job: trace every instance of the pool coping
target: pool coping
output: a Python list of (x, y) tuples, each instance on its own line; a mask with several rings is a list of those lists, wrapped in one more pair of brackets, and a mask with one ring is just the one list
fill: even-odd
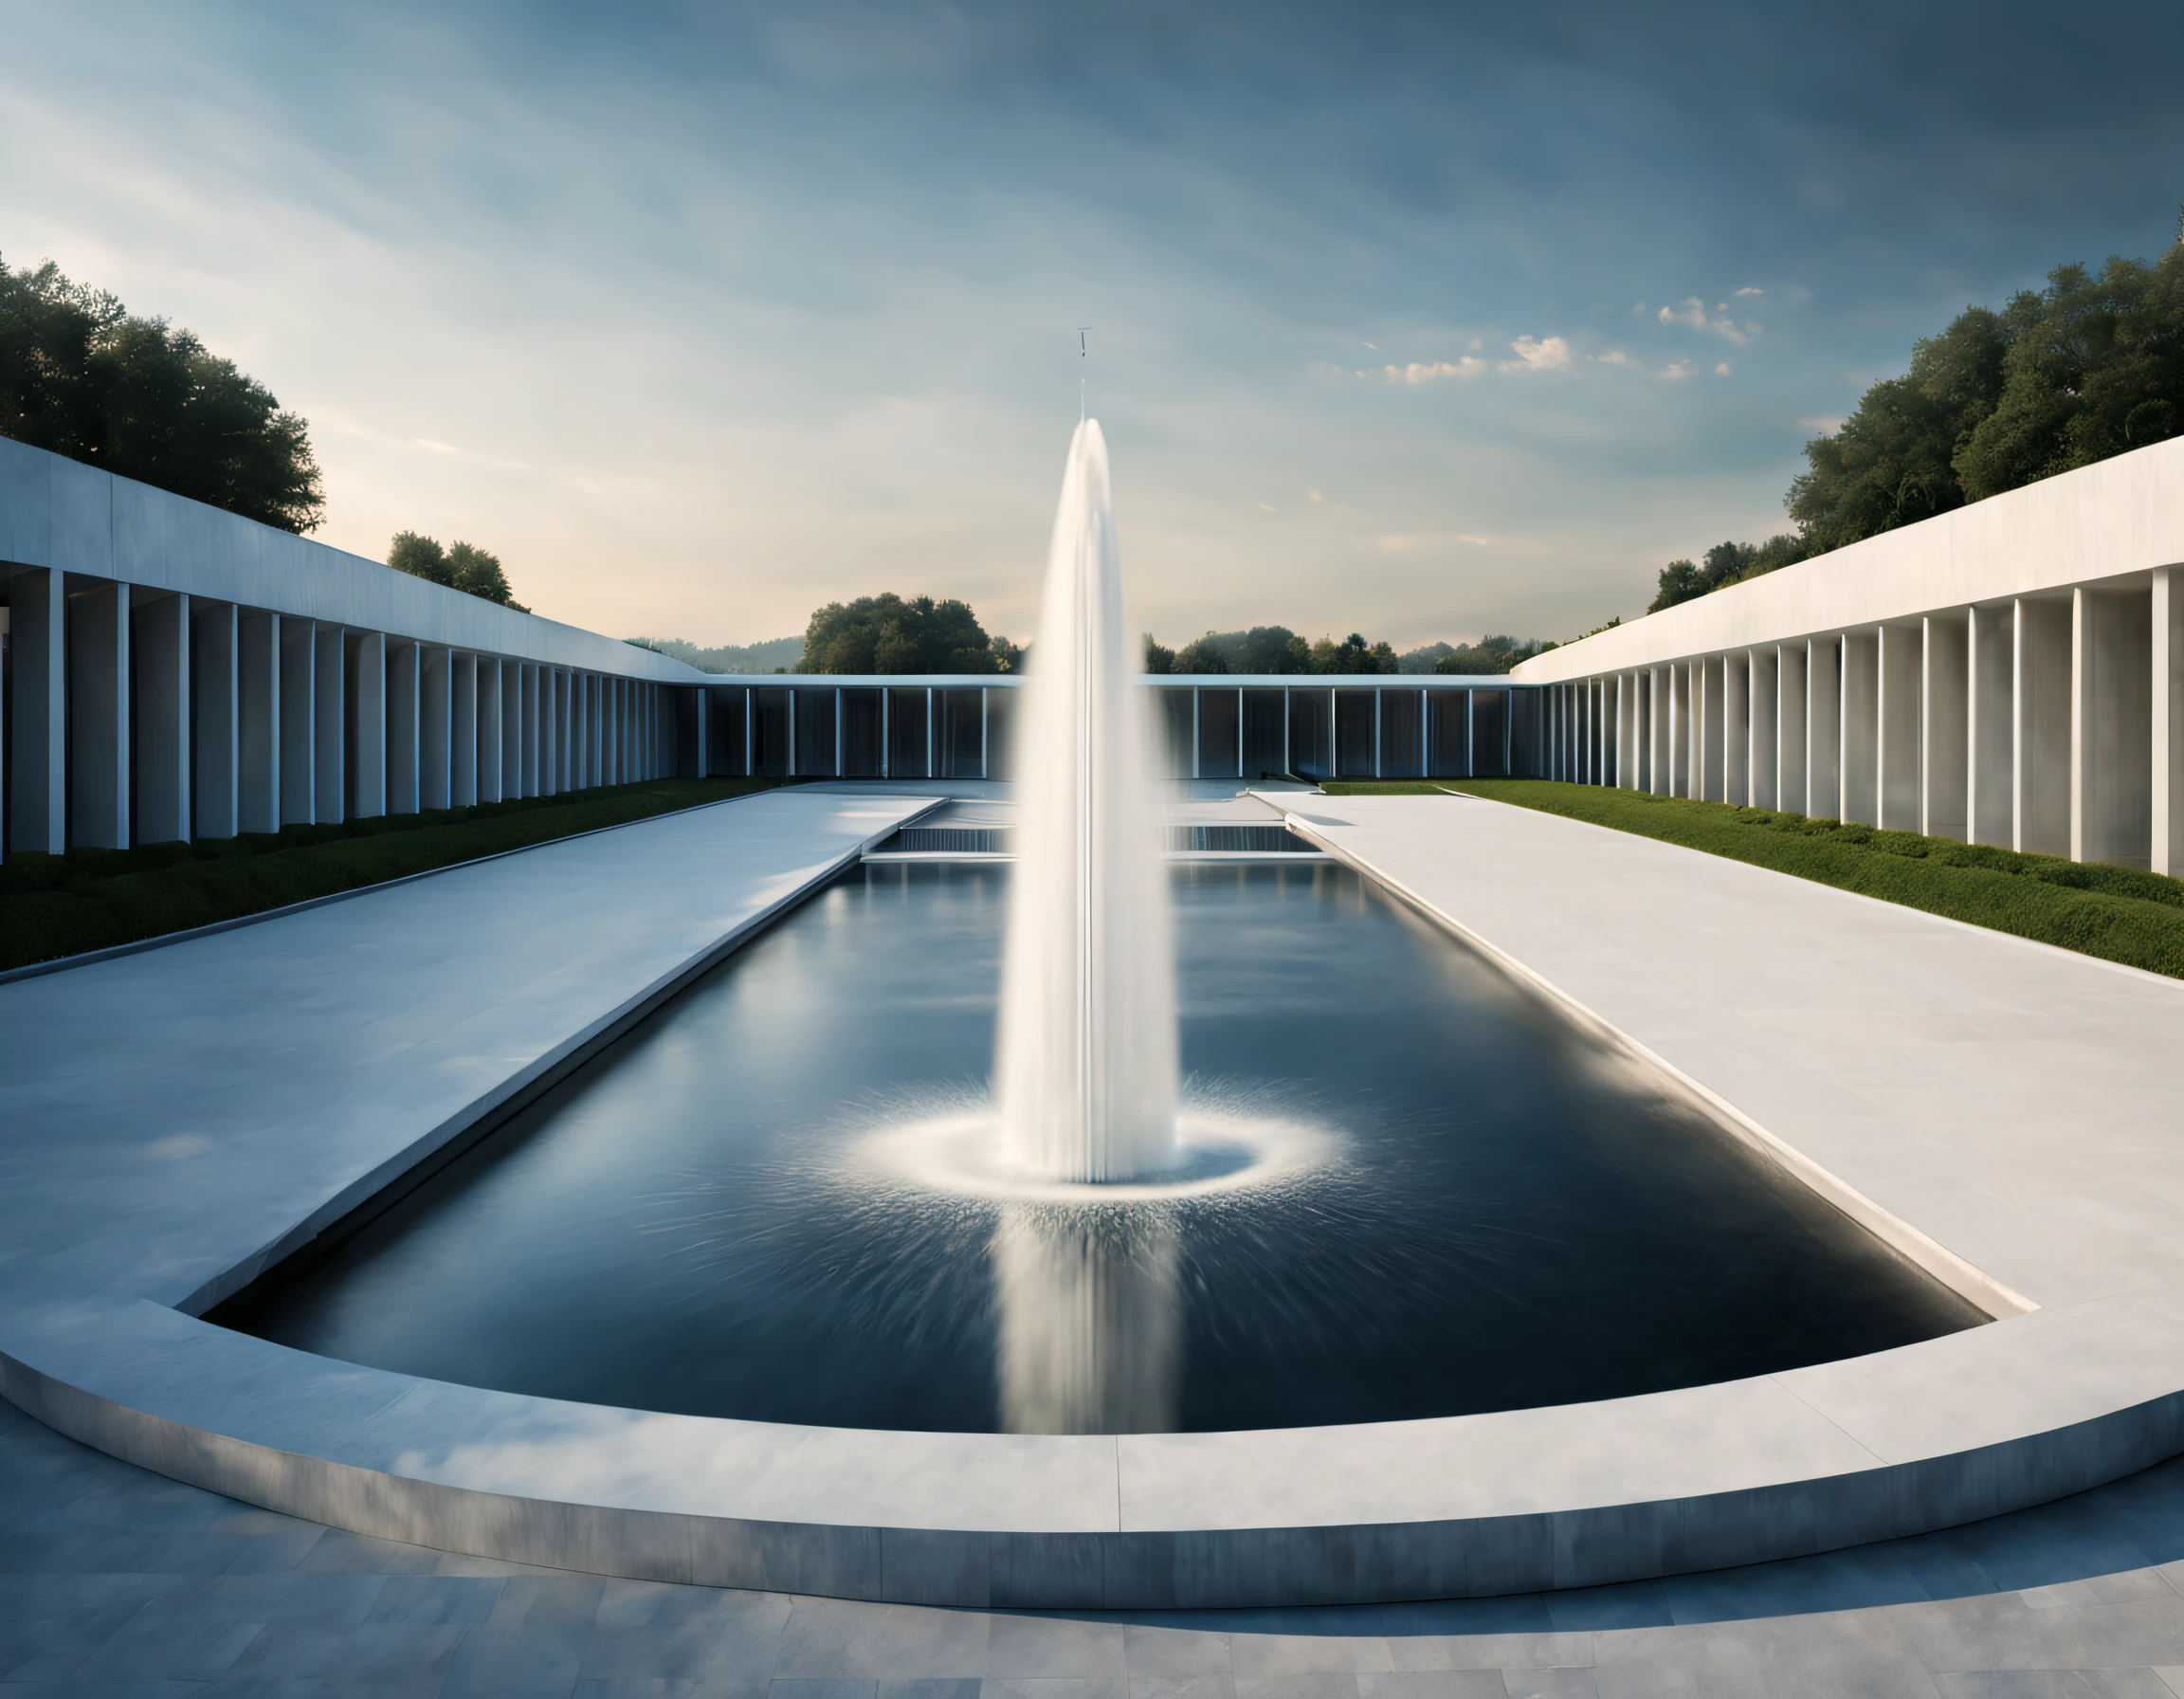
[[(2084, 1490), (2184, 1451), (2184, 1283), (2046, 1306), (1921, 1344), (1768, 1377), (1588, 1404), (1338, 1428), (1084, 1437), (888, 1433), (661, 1416), (432, 1382), (312, 1356), (208, 1324), (191, 1315), (486, 1118), (766, 924), (787, 901), (673, 962), (514, 1069), (471, 1121), (421, 1141), (391, 1129), (384, 1160), (297, 1218), (285, 1236), (188, 1288), (0, 1290), (0, 1393), (54, 1428), (130, 1461), (267, 1507), (381, 1537), (500, 1559), (641, 1579), (933, 1604), (1103, 1609), (1368, 1602), (1592, 1585), (1785, 1558), (1951, 1525)], [(1315, 820), (1329, 850), (1427, 911), (1453, 920)], [(794, 894), (798, 901), (862, 852), (854, 848)]]

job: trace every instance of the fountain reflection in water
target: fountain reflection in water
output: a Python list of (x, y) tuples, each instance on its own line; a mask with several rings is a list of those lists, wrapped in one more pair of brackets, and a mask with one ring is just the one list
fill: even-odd
[(1158, 1208), (1107, 1211), (1017, 1206), (1004, 1213), (992, 1250), (998, 1301), (999, 1426), (1008, 1433), (1101, 1434), (1165, 1432), (1175, 1427), (1180, 1403), (1181, 1324), (1176, 1286), (1179, 1247), (1175, 1222)]
[[(1094, 1187), (1159, 1177), (1176, 1165), (1177, 1044), (1171, 922), (1144, 692), (1133, 687), (1104, 442), (1097, 421), (1081, 423), (1070, 446), (1022, 709), (1016, 843), (1001, 983), (995, 1085), (1006, 1160), (1029, 1178)], [(1175, 1225), (1158, 1206), (1088, 1204), (1006, 1207), (992, 1244), (997, 1299), (1001, 1426), (1016, 1433), (1155, 1432), (1174, 1426), (1179, 1395), (1180, 1345)]]
[(1104, 442), (1097, 421), (1083, 422), (1071, 442), (1021, 713), (1017, 833), (1002, 977), (996, 1067), (998, 1107), (1009, 1157), (1024, 1171), (1046, 1178), (1095, 1183), (1140, 1178), (1169, 1170), (1175, 1161), (1177, 1045), (1171, 924), (1145, 692), (1133, 686)]

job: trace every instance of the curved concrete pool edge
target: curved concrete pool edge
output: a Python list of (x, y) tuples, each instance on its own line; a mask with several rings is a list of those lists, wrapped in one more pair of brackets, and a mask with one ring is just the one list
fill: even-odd
[[(1082, 1439), (801, 1429), (605, 1409), (428, 1382), (310, 1358), (143, 1304), (100, 1318), (100, 1341), (0, 1352), (0, 1391), (50, 1427), (114, 1455), (226, 1495), (373, 1536), (491, 1558), (637, 1579), (923, 1604), (1047, 1609), (1201, 1608), (1391, 1601), (1600, 1585), (1812, 1554), (1977, 1520), (2101, 1486), (2184, 1450), (2184, 1394), (2134, 1395), (2170, 1380), (2184, 1346), (2184, 1317), (2132, 1303), (2049, 1311), (2022, 1338), (1993, 1337), (2022, 1323), (1969, 1331), (1946, 1366), (1903, 1350), (1756, 1380), (1557, 1409), (1336, 1429)], [(2047, 1402), (2049, 1429), (1999, 1434), (1977, 1417), (1996, 1385), (2029, 1374), (2068, 1392)], [(1938, 1416), (1972, 1444), (1923, 1454), (1895, 1415), (1908, 1402), (1931, 1405), (1941, 1368), (1959, 1393)], [(1287, 1513), (1327, 1514), (1347, 1498), (1359, 1520), (1283, 1521)], [(1621, 1478), (1639, 1495), (1599, 1490)]]
[[(382, 1016), (430, 1091), (363, 1090), (385, 1074), (387, 1032), (299, 994), (270, 1019), (284, 1042), (316, 1032), (359, 1096), (313, 1072), (314, 1120), (282, 1081), (208, 1082), (220, 1117), (158, 1086), (181, 1065), (155, 1040), (175, 1014), (179, 954), (139, 956), (38, 981), (60, 1006), (0, 1005), (17, 1059), (0, 1083), (16, 1186), (0, 1198), (0, 1227), (21, 1229), (0, 1276), (0, 1392), (63, 1433), (182, 1480), (360, 1532), (558, 1568), (921, 1603), (1105, 1608), (1355, 1602), (1597, 1584), (1788, 1557), (1949, 1525), (2089, 1489), (2184, 1450), (2184, 1262), (2161, 1255), (2172, 1206), (2146, 1205), (2121, 1272), (2038, 1278), (2040, 1246), (2000, 1249), (2032, 1312), (1892, 1352), (1748, 1380), (1593, 1404), (1352, 1428), (1081, 1439), (804, 1429), (610, 1410), (414, 1379), (298, 1353), (196, 1321), (175, 1306), (275, 1247), (417, 1143), (414, 1130), (568, 1036), (565, 1008), (524, 990), (485, 1042), (452, 1042), (414, 967), (385, 977)], [(1312, 817), (1312, 829), (1438, 913), (1463, 908), (1434, 883), (1500, 877), (1501, 924), (1465, 927), (1664, 1061), (1746, 1116), (1742, 1083), (1684, 1053), (1559, 958), (1568, 931), (1609, 959), (1629, 943), (1598, 904), (1570, 903), (1569, 871), (1689, 884), (1702, 904), (1721, 896), (1711, 857), (1592, 836), (1565, 822), (1472, 825), (1510, 813), (1413, 798), (1392, 813), (1341, 805), (1369, 822)], [(743, 816), (783, 874), (687, 924), (676, 905), (719, 874), (719, 845), (687, 823), (651, 840), (666, 888), (629, 898), (582, 967), (641, 988), (725, 936), (717, 919), (770, 905), (872, 833), (840, 827), (818, 849), (798, 842), (846, 798), (817, 798)], [(2128, 1068), (2079, 1093), (2143, 1160), (2058, 1166), (2084, 1123), (2052, 1125), (2048, 1198), (2086, 1219), (2102, 1187), (2183, 1179)], [(1999, 1216), (1983, 1205), (1940, 1224), (1868, 1148), (1818, 1123), (1789, 1143), (1968, 1264)], [(598, 848), (528, 865), (534, 888), (512, 905), (483, 890), (424, 918), (468, 933), (445, 942), (444, 966), (556, 888), (596, 888)], [(1770, 913), (1792, 934), (1811, 920), (1797, 882), (1744, 868), (1732, 920), (1707, 936), (1764, 948)], [(174, 1198), (148, 1186), (179, 1142), (212, 1182)], [(147, 1045), (116, 1080), (83, 1071), (133, 1015)], [(2066, 970), (2023, 952), (2047, 1009), (2085, 995)], [(203, 957), (201, 996), (245, 996), (233, 960)], [(299, 918), (294, 924), (359, 926), (367, 900)], [(2159, 1025), (2184, 1006), (2113, 976)], [(1545, 872), (1557, 913), (1525, 907), (1525, 874)], [(1999, 1098), (2036, 1117), (2049, 1106), (2019, 1078)], [(1951, 1195), (1991, 1193), (1994, 1176), (1959, 1174)], [(1865, 942), (1903, 943), (1903, 910)], [(1824, 912), (1829, 938), (1860, 934)]]

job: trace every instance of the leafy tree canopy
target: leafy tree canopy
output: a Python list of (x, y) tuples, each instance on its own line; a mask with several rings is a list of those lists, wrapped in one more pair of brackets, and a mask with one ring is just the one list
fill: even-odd
[(1505, 674), (1517, 664), (1555, 646), (1536, 639), (1521, 641), (1504, 634), (1493, 634), (1482, 638), (1477, 645), (1458, 645), (1436, 661), (1433, 672), (1445, 675), (1483, 675)]
[(907, 599), (888, 593), (845, 603), (829, 603), (813, 612), (804, 638), (804, 652), (794, 670), (810, 674), (984, 674), (1013, 670), (1020, 653), (1007, 639), (991, 639), (967, 602), (920, 596)]
[(1708, 550), (1702, 563), (1686, 559), (1672, 560), (1659, 575), (1656, 596), (1646, 612), (1651, 612), (1700, 596), (1730, 584), (1767, 574), (1804, 558), (1816, 552), (1804, 537), (1785, 532), (1759, 543), (1726, 541)]
[(2153, 263), (2112, 257), (2097, 275), (2079, 264), (2054, 269), (2045, 289), (2017, 293), (2000, 312), (1970, 306), (1939, 335), (1918, 342), (1906, 375), (1872, 385), (1840, 430), (1807, 445), (1808, 470), (1792, 484), (1787, 506), (1815, 554), (2177, 434), (2184, 426), (2184, 243)]
[(70, 283), (50, 261), (33, 271), (12, 270), (0, 262), (0, 434), (294, 533), (308, 533), (321, 522), (325, 509), (320, 474), (310, 448), (305, 420), (282, 410), (272, 394), (184, 330), (171, 329), (164, 320), (132, 317), (113, 295)]
[(512, 592), (499, 557), (460, 540), (445, 548), (434, 539), (412, 531), (403, 531), (392, 539), (387, 564), (397, 570), (524, 612), (531, 610), (513, 601)]

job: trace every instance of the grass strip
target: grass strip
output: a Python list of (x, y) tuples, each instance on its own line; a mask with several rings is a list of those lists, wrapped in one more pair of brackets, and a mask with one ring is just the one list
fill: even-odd
[(2109, 864), (2087, 864), (1824, 818), (1601, 787), (1535, 779), (1327, 782), (1329, 795), (1440, 795), (1455, 791), (1680, 845), (1975, 924), (2175, 977), (2184, 977), (2184, 881)]
[(291, 825), (275, 833), (246, 833), (232, 839), (141, 846), (126, 850), (77, 849), (61, 855), (17, 853), (0, 865), (0, 969), (18, 967), (243, 917), (554, 840), (771, 788), (776, 779), (710, 778), (659, 780), (446, 811), (325, 825)]

